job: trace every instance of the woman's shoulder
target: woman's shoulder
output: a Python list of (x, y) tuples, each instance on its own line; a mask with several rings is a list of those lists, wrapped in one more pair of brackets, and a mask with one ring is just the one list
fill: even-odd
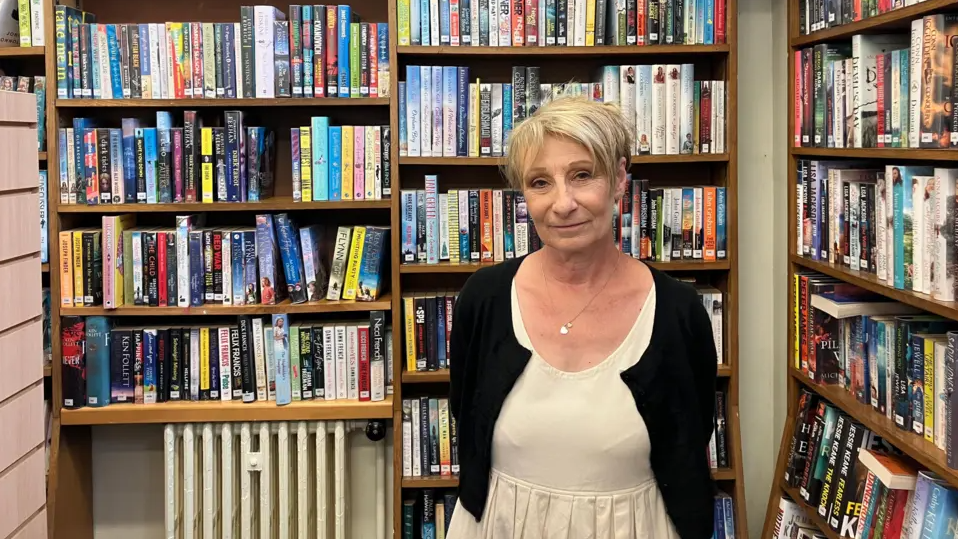
[(476, 270), (464, 283), (458, 295), (457, 302), (472, 308), (477, 308), (485, 302), (493, 300), (498, 297), (503, 297), (503, 292), (508, 293), (512, 282), (525, 255), (524, 256), (492, 265), (483, 266)]

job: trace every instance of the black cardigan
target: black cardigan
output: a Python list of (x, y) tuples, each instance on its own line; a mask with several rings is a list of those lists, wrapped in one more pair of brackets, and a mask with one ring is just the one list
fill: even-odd
[[(656, 306), (651, 340), (640, 361), (620, 374), (632, 394), (638, 410), (647, 426), (651, 443), (651, 465), (669, 515), (681, 539), (709, 539), (713, 532), (715, 489), (708, 460), (708, 447), (713, 429), (717, 360), (710, 319), (694, 288), (650, 267), (656, 289)], [(531, 352), (519, 344), (512, 328), (511, 285), (523, 257), (478, 270), (461, 289), (454, 310), (450, 346), (451, 368), (450, 406), (457, 423), (460, 470), (459, 501), (477, 520), (481, 520), (487, 496), (490, 472), (493, 429), (504, 401), (531, 357)]]

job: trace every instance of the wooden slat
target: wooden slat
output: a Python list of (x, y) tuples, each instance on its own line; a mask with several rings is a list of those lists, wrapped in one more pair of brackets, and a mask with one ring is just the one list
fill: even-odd
[(384, 106), (389, 106), (389, 98), (258, 98), (228, 99), (224, 98), (208, 99), (203, 98), (192, 99), (56, 99), (57, 108), (210, 108), (214, 107), (225, 108), (241, 107), (245, 108), (260, 107), (312, 107), (316, 108), (331, 107)]
[(44, 397), (42, 384), (38, 383), (31, 387), (0, 403), (0, 425), (3, 425), (3, 434), (0, 438), (0, 473), (12, 464), (26, 455), (34, 448), (44, 442), (45, 435), (44, 428)]
[(429, 476), (425, 477), (403, 477), (401, 483), (402, 488), (456, 488), (459, 484), (459, 480), (458, 476)]
[(571, 56), (575, 57), (656, 55), (727, 54), (731, 47), (727, 44), (718, 44), (716, 45), (657, 45), (635, 46), (573, 46), (551, 47), (509, 47), (473, 46), (406, 46), (398, 47), (398, 54), (402, 56), (478, 56), (482, 57), (497, 56), (502, 57)]
[(42, 479), (45, 472), (45, 451), (43, 447), (39, 446), (26, 456), (0, 475), (0, 537), (7, 537), (37, 512), (44, 504), (46, 495), (45, 490), (45, 483)]
[(885, 13), (856, 22), (833, 27), (811, 33), (807, 35), (793, 37), (790, 41), (790, 45), (795, 48), (808, 47), (820, 42), (846, 40), (857, 34), (866, 33), (876, 33), (891, 30), (897, 31), (905, 27), (911, 20), (920, 18), (924, 15), (958, 7), (958, 0), (924, 0), (923, 2), (885, 12)]
[(245, 403), (234, 401), (167, 402), (153, 405), (115, 404), (100, 408), (61, 409), (61, 420), (63, 425), (153, 424), (166, 423), (258, 421), (341, 420), (364, 419), (388, 419), (393, 417), (392, 397), (388, 397), (382, 402), (362, 402), (353, 400), (331, 401), (296, 401), (284, 406), (277, 406), (275, 402), (263, 402)]
[(827, 148), (791, 147), (790, 152), (793, 156), (851, 159), (874, 159), (911, 161), (915, 160), (928, 161), (951, 161), (958, 160), (958, 150), (952, 149), (880, 148)]
[[(503, 157), (414, 157), (404, 156), (399, 158), (399, 164), (404, 165), (460, 166), (497, 166), (504, 165), (507, 160)], [(729, 154), (689, 154), (667, 155), (632, 155), (631, 160), (632, 165), (643, 164), (662, 164), (708, 162), (728, 162)]]
[[(447, 262), (441, 262), (434, 264), (400, 264), (400, 273), (408, 274), (419, 273), (433, 274), (452, 273), (473, 273), (483, 267), (488, 267), (494, 264), (451, 263)], [(707, 262), (699, 260), (684, 260), (669, 262), (662, 262), (642, 261), (650, 266), (665, 271), (721, 271), (730, 269), (730, 260), (722, 260)]]
[(277, 197), (265, 199), (261, 202), (177, 203), (135, 204), (111, 204), (95, 205), (75, 204), (58, 206), (58, 213), (82, 213), (105, 214), (177, 212), (189, 213), (200, 212), (224, 212), (247, 211), (263, 212), (276, 211), (323, 210), (389, 209), (391, 205), (390, 200), (361, 200), (337, 201), (294, 202), (291, 197)]
[(390, 294), (385, 294), (379, 300), (370, 302), (349, 300), (312, 302), (292, 304), (287, 300), (274, 305), (205, 305), (201, 307), (170, 307), (126, 305), (113, 309), (105, 309), (101, 307), (65, 307), (60, 309), (61, 315), (91, 316), (96, 315), (123, 316), (207, 316), (230, 315), (256, 315), (290, 313), (326, 313), (359, 312), (378, 310), (391, 310)]
[(15, 47), (4, 47), (0, 48), (0, 58), (4, 59), (26, 57), (43, 57), (46, 48), (41, 46), (25, 47), (13, 46)]
[(795, 264), (837, 278), (886, 297), (953, 320), (958, 320), (958, 302), (950, 302), (937, 300), (928, 295), (907, 290), (897, 289), (880, 280), (873, 274), (847, 269), (838, 264), (816, 261), (793, 254), (789, 258)]

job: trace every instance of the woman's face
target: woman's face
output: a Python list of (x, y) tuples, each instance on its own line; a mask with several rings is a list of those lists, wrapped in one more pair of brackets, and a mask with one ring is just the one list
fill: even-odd
[(610, 240), (614, 198), (623, 194), (626, 179), (625, 164), (623, 159), (618, 170), (617, 193), (613, 193), (607, 178), (593, 176), (594, 163), (587, 150), (576, 142), (567, 139), (548, 136), (523, 178), (523, 191), (527, 204), (529, 214), (535, 223), (537, 232), (545, 244), (562, 251), (574, 252), (584, 250), (599, 241)]

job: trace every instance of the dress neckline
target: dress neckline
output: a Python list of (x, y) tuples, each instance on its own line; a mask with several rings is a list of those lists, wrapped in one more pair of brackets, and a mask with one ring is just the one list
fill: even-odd
[[(514, 276), (510, 286), (513, 331), (518, 342), (521, 346), (531, 352), (532, 356), (531, 360), (535, 362), (542, 368), (554, 376), (568, 379), (592, 377), (617, 362), (614, 360), (636, 339), (646, 317), (654, 315), (654, 310), (649, 308), (655, 297), (656, 288), (654, 280), (639, 312), (626, 335), (612, 352), (596, 364), (579, 371), (568, 371), (560, 369), (548, 362), (540, 352), (536, 350), (526, 329), (518, 299), (517, 289)], [(633, 361), (619, 370), (624, 370), (634, 364)]]

